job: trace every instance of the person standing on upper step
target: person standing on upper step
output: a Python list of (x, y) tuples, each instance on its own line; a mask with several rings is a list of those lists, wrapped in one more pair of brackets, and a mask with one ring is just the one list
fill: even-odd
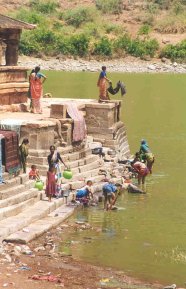
[(28, 138), (24, 138), (20, 146), (19, 145), (19, 149), (20, 161), (23, 169), (23, 173), (26, 173), (27, 158), (28, 156), (28, 146), (29, 142)]
[(57, 179), (59, 180), (61, 177), (62, 176), (59, 164), (59, 162), (64, 163), (62, 164), (66, 167), (64, 168), (68, 168), (67, 166), (62, 159), (59, 153), (56, 149), (54, 145), (51, 145), (50, 148), (50, 153), (47, 158), (49, 167), (49, 170), (51, 166), (54, 166), (56, 171)]
[(100, 74), (97, 82), (97, 86), (99, 87), (99, 102), (109, 101), (110, 99), (107, 89), (107, 83), (111, 82), (107, 77), (106, 70), (106, 66), (102, 66), (102, 70)]
[(41, 114), (42, 113), (41, 100), (41, 99), (43, 95), (43, 84), (46, 79), (46, 76), (40, 72), (40, 67), (38, 66), (37, 65), (31, 74), (30, 73), (29, 80), (30, 85), (31, 101), (32, 106), (31, 108), (31, 112), (33, 113), (37, 113)]

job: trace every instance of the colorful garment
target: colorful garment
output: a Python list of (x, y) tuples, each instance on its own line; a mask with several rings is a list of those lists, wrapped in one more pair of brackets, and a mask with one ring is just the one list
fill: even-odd
[(43, 94), (43, 91), (41, 78), (45, 76), (44, 75), (40, 73), (35, 73), (35, 72), (31, 74), (29, 80), (30, 78), (30, 88), (32, 103), (33, 110), (37, 113), (41, 113), (42, 112), (41, 105), (41, 98)]
[(107, 81), (105, 77), (106, 77), (106, 73), (105, 71), (101, 71), (98, 81), (97, 86), (98, 84), (99, 90), (99, 101), (110, 100), (107, 89)]
[(5, 166), (6, 171), (10, 173), (10, 174), (14, 174), (18, 172), (20, 169), (19, 153), (19, 149), (18, 136), (16, 132), (12, 131), (4, 130), (0, 130), (0, 134), (2, 134), (4, 138), (4, 149), (5, 149), (3, 157), (4, 158)]
[(77, 104), (74, 102), (69, 103), (71, 104), (67, 103), (67, 112), (70, 117), (74, 120), (73, 131), (73, 141), (75, 142), (84, 140), (86, 136), (86, 127), (85, 120), (82, 114), (78, 109)]
[(56, 193), (56, 185), (55, 172), (52, 172), (48, 171), (47, 174), (47, 178), (46, 193), (47, 197), (52, 196), (54, 196)]
[(133, 166), (135, 170), (136, 170), (139, 175), (139, 176), (143, 177), (148, 175), (149, 171), (147, 167), (144, 163), (138, 161), (134, 163)]

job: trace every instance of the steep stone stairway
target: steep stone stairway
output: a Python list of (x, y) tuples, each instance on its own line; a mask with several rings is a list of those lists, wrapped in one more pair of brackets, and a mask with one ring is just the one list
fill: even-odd
[[(4, 172), (4, 178), (7, 184), (2, 184), (0, 188), (0, 240), (4, 240), (11, 242), (26, 243), (50, 229), (54, 226), (56, 226), (71, 214), (75, 208), (71, 207), (66, 207), (64, 198), (54, 199), (50, 204), (45, 196), (44, 191), (41, 192), (34, 188), (35, 182), (28, 179), (28, 175), (24, 174), (13, 178), (9, 178), (8, 174)], [(97, 155), (92, 155), (90, 148), (83, 148), (75, 152), (72, 146), (65, 148), (57, 148), (66, 164), (71, 167), (73, 174), (73, 178), (69, 180), (62, 179), (62, 190), (70, 190), (71, 192), (84, 186), (87, 180), (92, 179), (94, 186), (94, 192), (101, 191), (104, 176), (99, 174), (100, 169), (103, 165), (103, 163)], [(47, 159), (49, 152), (45, 150), (39, 151), (30, 150), (28, 161), (29, 165), (36, 164), (40, 172), (40, 176), (45, 176), (48, 168)]]

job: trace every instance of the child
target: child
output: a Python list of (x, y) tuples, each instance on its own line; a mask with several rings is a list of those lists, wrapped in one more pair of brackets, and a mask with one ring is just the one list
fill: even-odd
[(47, 173), (46, 188), (46, 194), (49, 200), (49, 202), (51, 202), (51, 198), (56, 194), (56, 184), (55, 171), (56, 173), (55, 167), (54, 165), (50, 165), (52, 166), (50, 167), (48, 172)]
[(29, 179), (34, 180), (39, 180), (40, 179), (39, 172), (36, 166), (37, 165), (33, 165), (32, 164), (31, 169), (29, 173)]
[(93, 198), (93, 193), (92, 184), (93, 184), (91, 180), (88, 180), (86, 186), (76, 192), (76, 200), (82, 202), (80, 203), (87, 204), (91, 198), (92, 200)]

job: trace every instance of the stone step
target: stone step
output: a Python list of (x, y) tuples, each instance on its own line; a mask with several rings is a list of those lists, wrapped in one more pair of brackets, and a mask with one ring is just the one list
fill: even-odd
[[(72, 161), (76, 160), (80, 158), (85, 157), (91, 154), (91, 150), (89, 148), (85, 148), (78, 150), (80, 151), (76, 151), (72, 150), (75, 148), (71, 147), (72, 148), (71, 152), (70, 150), (66, 150), (65, 152), (64, 148), (60, 147), (57, 148), (57, 149), (59, 153), (60, 153), (62, 158), (65, 157), (67, 160)], [(50, 153), (49, 150), (31, 150), (30, 148), (29, 152), (29, 156), (32, 157), (43, 157), (47, 158), (47, 157), (49, 154)]]
[(26, 227), (24, 228), (27, 230), (20, 230), (12, 234), (5, 239), (8, 242), (23, 244), (25, 244), (38, 237), (53, 228), (57, 226), (71, 215), (72, 215), (75, 209), (74, 207), (67, 207), (66, 205), (62, 205), (57, 209), (43, 218), (34, 222)]
[[(100, 156), (92, 155), (90, 157), (85, 159), (85, 163), (87, 164), (76, 166), (78, 167), (71, 168), (71, 170), (73, 174), (73, 176), (76, 176), (77, 174), (82, 173), (93, 170), (100, 167), (101, 165), (101, 161), (99, 157)], [(45, 176), (46, 176), (48, 169), (48, 165), (37, 165), (37, 167), (39, 171), (40, 175)], [(61, 171), (64, 171), (64, 165), (60, 165), (61, 169)], [(80, 164), (82, 163), (79, 159), (78, 163)], [(89, 162), (90, 160), (90, 164)], [(74, 181), (74, 177), (73, 178)], [(67, 182), (69, 182), (68, 180)]]
[(41, 197), (41, 192), (37, 190), (39, 189), (37, 189), (33, 188), (25, 192), (23, 192), (18, 194), (3, 200), (0, 200), (0, 208), (2, 208), (10, 206), (21, 203), (22, 202), (23, 202), (32, 198), (36, 198), (36, 196), (39, 200)]
[[(71, 168), (76, 168), (76, 167), (91, 163), (99, 158), (99, 156), (93, 155), (91, 154), (83, 158), (73, 161), (68, 161), (68, 159), (65, 155), (66, 159), (63, 156), (63, 160), (66, 164), (68, 166)], [(31, 164), (37, 164), (38, 169), (42, 169), (43, 164), (45, 169), (48, 165), (47, 158), (45, 157), (39, 157), (29, 156), (28, 159), (28, 163)]]
[(0, 221), (6, 218), (8, 218), (16, 215), (22, 212), (25, 208), (26, 207), (28, 207), (34, 205), (38, 200), (37, 196), (35, 197), (34, 197), (22, 202), (21, 203), (6, 207), (0, 209)]
[(14, 233), (17, 231), (21, 230), (25, 227), (29, 226), (32, 223), (47, 216), (49, 214), (63, 204), (64, 200), (61, 198), (62, 199), (57, 199), (51, 202), (45, 201), (40, 201), (36, 202), (33, 206), (30, 207), (25, 209), (24, 211), (20, 213), (15, 216), (7, 218), (1, 221), (0, 222), (0, 240), (2, 240), (9, 236), (9, 235)]
[(27, 190), (31, 188), (33, 188), (33, 187), (35, 183), (35, 181), (31, 180), (28, 181), (23, 184), (17, 185), (0, 191), (0, 200), (1, 200), (11, 197)]

